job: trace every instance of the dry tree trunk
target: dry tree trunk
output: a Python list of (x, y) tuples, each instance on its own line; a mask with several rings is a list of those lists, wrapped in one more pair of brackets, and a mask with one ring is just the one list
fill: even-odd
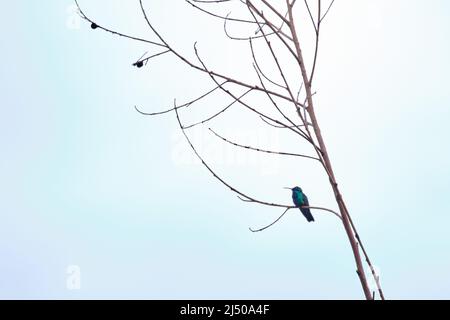
[(315, 113), (310, 80), (307, 73), (300, 44), (295, 27), (292, 11), (292, 7), (287, 0), (289, 16), (290, 28), (299, 60), (303, 82), (305, 86), (308, 104), (307, 111), (310, 117), (311, 121), (323, 160), (324, 165), (329, 176), (330, 181), (341, 215), (343, 224), (347, 235), (349, 239), (356, 263), (357, 271), (366, 299), (373, 299), (365, 274), (357, 243), (349, 220), (349, 214), (346, 210), (345, 204), (338, 187), (325, 143), (322, 136), (320, 128)]

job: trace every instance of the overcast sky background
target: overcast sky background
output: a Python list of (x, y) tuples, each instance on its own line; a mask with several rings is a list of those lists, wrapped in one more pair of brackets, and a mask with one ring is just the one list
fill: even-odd
[[(74, 16), (72, 1), (12, 1), (0, 23), (3, 32), (0, 81), (2, 96), (0, 124), (0, 298), (150, 298), (359, 299), (363, 297), (347, 237), (338, 219), (326, 213), (315, 212), (316, 222), (308, 224), (299, 212), (290, 211), (279, 224), (262, 233), (250, 233), (248, 227), (264, 226), (281, 214), (280, 210), (243, 203), (216, 181), (193, 157), (178, 129), (174, 114), (152, 119), (135, 112), (134, 104), (148, 111), (171, 106), (175, 97), (180, 103), (213, 86), (210, 81), (165, 55), (140, 70), (131, 66), (145, 51), (153, 52), (151, 47), (96, 31)], [(448, 194), (450, 187), (450, 106), (449, 74), (450, 70), (450, 2), (442, 0), (338, 0), (324, 25), (315, 87), (317, 112), (342, 191), (365, 245), (380, 274), (386, 297), (396, 299), (423, 298), (450, 298), (450, 222)], [(219, 174), (249, 194), (272, 202), (290, 203), (290, 192), (281, 188), (300, 184), (314, 205), (336, 208), (330, 189), (319, 167), (301, 159), (287, 160), (241, 152), (237, 153), (209, 135), (207, 127), (189, 132), (205, 158), (214, 164)], [(241, 70), (250, 57), (242, 43), (237, 48), (223, 41), (223, 24), (199, 13), (182, 1), (147, 1), (151, 19), (174, 45), (192, 57), (195, 40), (207, 61), (226, 73)], [(302, 143), (275, 129), (268, 129), (260, 120), (237, 107), (210, 125), (231, 139), (288, 151), (303, 151)], [(150, 36), (136, 1), (80, 1), (87, 14), (103, 25), (138, 36)], [(218, 110), (230, 101), (217, 97), (195, 107), (184, 119), (189, 123)], [(81, 288), (73, 291), (67, 284), (71, 265), (81, 270)]]

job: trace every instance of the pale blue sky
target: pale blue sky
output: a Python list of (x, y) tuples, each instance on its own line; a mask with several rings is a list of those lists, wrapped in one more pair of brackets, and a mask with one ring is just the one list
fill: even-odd
[[(309, 225), (299, 213), (292, 211), (276, 226), (260, 234), (249, 233), (248, 227), (263, 226), (282, 213), (274, 209), (240, 202), (191, 157), (187, 145), (180, 135), (174, 115), (152, 119), (137, 114), (132, 107), (137, 104), (147, 111), (170, 105), (175, 97), (181, 102), (212, 83), (164, 56), (139, 70), (130, 65), (150, 48), (91, 29), (83, 22), (72, 19), (71, 1), (11, 1), (1, 24), (2, 31), (1, 70), (0, 165), (0, 298), (293, 298), (363, 298), (345, 231), (335, 217), (315, 212), (317, 222)], [(443, 0), (338, 0), (325, 25), (316, 83), (318, 116), (347, 203), (371, 257), (378, 268), (387, 298), (450, 298), (449, 214), (450, 154), (448, 146), (450, 111), (449, 75), (450, 69), (450, 3)], [(204, 129), (190, 133), (206, 157), (217, 165), (218, 171), (236, 185), (254, 195), (271, 201), (289, 203), (290, 195), (282, 186), (300, 184), (314, 205), (336, 208), (320, 168), (302, 160), (290, 161), (237, 153), (213, 140)], [(195, 40), (209, 61), (228, 71), (238, 70), (247, 60), (230, 46), (218, 47), (222, 25), (200, 15), (182, 1), (148, 1), (152, 18), (175, 46), (192, 54), (192, 45)], [(136, 1), (95, 1), (80, 1), (88, 14), (104, 25), (143, 36), (148, 35)], [(231, 111), (229, 120), (213, 122), (218, 131), (257, 144), (272, 144), (283, 150), (303, 150), (279, 131), (267, 131), (262, 124), (247, 114), (236, 120), (240, 108)], [(81, 269), (81, 289), (68, 291), (66, 268), (75, 264)], [(198, 120), (200, 105), (186, 120)], [(216, 111), (215, 101), (202, 105)]]

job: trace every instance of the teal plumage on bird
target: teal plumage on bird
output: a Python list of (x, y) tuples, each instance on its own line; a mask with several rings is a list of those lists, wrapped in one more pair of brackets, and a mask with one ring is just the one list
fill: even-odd
[(308, 207), (309, 206), (309, 202), (307, 196), (305, 195), (300, 187), (297, 186), (293, 188), (287, 188), (285, 189), (290, 189), (292, 192), (292, 198), (295, 206), (298, 207), (309, 223), (310, 222), (315, 221), (310, 211), (310, 208), (303, 208), (304, 206)]

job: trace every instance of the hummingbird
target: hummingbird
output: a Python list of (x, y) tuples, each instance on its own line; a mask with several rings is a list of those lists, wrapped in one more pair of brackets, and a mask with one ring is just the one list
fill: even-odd
[(292, 198), (295, 206), (298, 207), (309, 223), (310, 222), (315, 221), (311, 213), (309, 208), (302, 208), (302, 206), (309, 206), (309, 202), (307, 196), (305, 195), (300, 187), (297, 186), (293, 188), (285, 187), (285, 189), (288, 189), (292, 191)]

